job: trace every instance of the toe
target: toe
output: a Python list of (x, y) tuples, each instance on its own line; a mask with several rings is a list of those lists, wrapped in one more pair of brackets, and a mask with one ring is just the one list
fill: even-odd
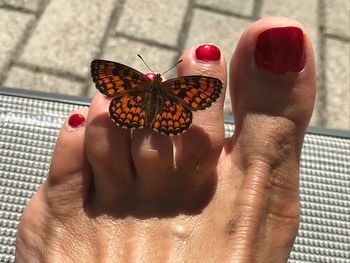
[(58, 136), (55, 148), (53, 153), (52, 160), (48, 177), (43, 188), (51, 204), (56, 206), (65, 208), (75, 206), (81, 209), (84, 201), (88, 193), (88, 188), (91, 174), (85, 153), (85, 147), (84, 143), (85, 135), (85, 125), (88, 112), (88, 108), (80, 108), (70, 114), (70, 115), (64, 123)]
[(235, 150), (239, 158), (244, 158), (244, 161), (240, 160), (242, 170), (246, 168), (253, 162), (262, 162), (275, 169), (277, 165), (284, 165), (286, 169), (292, 167), (287, 174), (294, 174), (284, 178), (289, 181), (285, 184), (294, 191), (298, 184), (297, 171), (302, 143), (305, 131), (311, 116), (315, 97), (315, 67), (311, 42), (304, 28), (297, 22), (291, 19), (282, 18), (265, 18), (254, 23), (245, 31), (240, 40), (231, 62), (231, 93), (236, 126), (236, 130), (233, 140)]
[(235, 115), (235, 121), (240, 128), (242, 120), (247, 113), (263, 112), (269, 115), (280, 116), (299, 124), (303, 129), (307, 126), (312, 112), (315, 94), (315, 72), (314, 59), (312, 45), (308, 36), (302, 25), (295, 21), (290, 19), (281, 17), (282, 18), (268, 18), (260, 20), (250, 26), (245, 32), (240, 40), (234, 55), (231, 61), (231, 94), (233, 98), (233, 107)]
[(172, 175), (171, 170), (172, 172), (174, 166), (173, 149), (173, 145), (171, 137), (157, 133), (147, 128), (146, 129), (134, 131), (132, 138), (132, 148), (131, 146), (133, 162), (135, 166), (135, 170), (142, 197), (144, 194), (148, 195), (153, 192), (157, 192), (165, 187), (168, 188), (166, 185), (169, 183), (169, 179)]
[[(132, 144), (132, 154), (138, 179), (142, 185), (142, 189), (149, 193), (149, 189), (163, 189), (173, 188), (174, 184), (174, 179), (173, 172), (181, 171), (180, 174), (189, 175), (202, 174), (202, 170), (208, 174), (208, 167), (213, 168), (222, 149), (224, 135), (223, 118), (223, 104), (225, 91), (221, 89), (221, 94), (211, 106), (203, 111), (192, 111), (192, 126), (186, 131), (181, 134), (172, 137), (166, 136), (147, 130), (138, 130), (133, 133)], [(217, 78), (224, 82), (223, 86), (226, 87), (226, 66), (224, 58), (221, 54), (220, 49), (213, 45), (208, 44), (187, 50), (181, 56), (182, 62), (178, 64), (178, 77), (193, 75), (207, 76)], [(207, 181), (203, 175), (203, 180)], [(188, 107), (191, 107), (190, 102)]]
[(86, 126), (86, 135), (85, 139), (86, 149), (86, 154), (93, 172), (94, 198), (98, 203), (111, 204), (125, 192), (132, 179), (132, 163), (130, 147), (131, 137), (129, 130), (116, 126), (112, 121), (108, 113), (109, 104), (112, 101), (101, 94), (97, 94), (93, 99), (91, 103)]
[(178, 73), (179, 77), (193, 75), (197, 75), (213, 77), (219, 79), (223, 82), (223, 88), (220, 95), (214, 103), (207, 109), (193, 112), (193, 123), (190, 129), (182, 135), (174, 137), (174, 141), (176, 148), (176, 165), (179, 170), (184, 171), (190, 174), (195, 174), (198, 172), (208, 174), (208, 168), (216, 167), (216, 163), (219, 155), (222, 150), (224, 135), (224, 121), (223, 108), (226, 84), (226, 62), (219, 48), (212, 44), (203, 44), (187, 50), (182, 54), (181, 59), (184, 61), (178, 65)]
[(304, 134), (311, 116), (315, 98), (315, 67), (312, 47), (309, 36), (303, 26), (291, 19), (280, 17), (275, 18), (271, 17), (256, 21), (243, 33), (231, 61), (230, 80), (232, 104), (235, 120), (235, 134), (230, 144), (232, 162), (240, 169), (242, 175), (242, 182), (237, 202), (239, 206), (236, 212), (254, 220), (250, 226), (244, 218), (237, 219), (237, 226), (242, 226), (242, 233), (249, 229), (255, 233), (261, 231), (266, 238), (266, 251), (277, 246), (283, 246), (286, 251), (290, 250), (298, 227), (299, 213), (299, 161)]

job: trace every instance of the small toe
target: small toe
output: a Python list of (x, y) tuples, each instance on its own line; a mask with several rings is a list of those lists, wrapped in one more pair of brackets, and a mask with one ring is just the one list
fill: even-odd
[[(193, 123), (190, 129), (186, 132), (174, 138), (176, 150), (176, 164), (179, 169), (190, 174), (206, 171), (208, 167), (214, 167), (222, 150), (224, 135), (224, 123), (223, 106), (225, 97), (226, 81), (226, 62), (219, 48), (213, 44), (202, 44), (198, 46), (188, 49), (182, 54), (181, 59), (184, 61), (178, 65), (178, 76), (205, 76), (218, 79), (221, 81), (220, 87), (213, 87), (214, 90), (219, 88), (219, 92), (215, 99), (209, 107), (203, 110), (193, 111)], [(204, 87), (199, 87), (200, 90)]]
[(89, 115), (87, 119), (85, 140), (87, 157), (91, 166), (93, 173), (93, 177), (94, 197), (98, 204), (110, 205), (114, 204), (117, 199), (126, 192), (132, 180), (133, 175), (132, 170), (133, 163), (132, 163), (130, 147), (131, 139), (131, 135), (130, 130), (119, 127), (113, 123), (109, 115), (108, 111), (111, 100), (99, 93), (92, 100), (90, 107)]
[(49, 174), (47, 180), (43, 186), (51, 204), (57, 205), (59, 207), (70, 207), (73, 205), (78, 207), (81, 209), (88, 194), (91, 172), (85, 153), (85, 128), (88, 112), (88, 108), (79, 108), (70, 114), (64, 123), (59, 133), (53, 154)]

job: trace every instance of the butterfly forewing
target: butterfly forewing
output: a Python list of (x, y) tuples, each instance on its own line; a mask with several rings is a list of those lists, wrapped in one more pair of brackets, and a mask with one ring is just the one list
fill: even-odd
[(202, 110), (208, 107), (217, 100), (220, 95), (223, 85), (222, 81), (216, 78), (209, 77), (205, 76), (185, 76), (177, 78), (168, 80), (163, 83), (163, 84), (173, 95), (184, 103), (192, 110)]
[(119, 96), (124, 93), (131, 93), (136, 89), (140, 89), (149, 83), (151, 81), (145, 75), (140, 72), (125, 65), (118, 63), (110, 61), (102, 60), (94, 60), (91, 64), (91, 74), (96, 87), (99, 91), (107, 96), (111, 97), (115, 97)]
[(153, 129), (160, 133), (168, 135), (176, 135), (181, 133), (187, 130), (190, 126), (192, 122), (192, 112), (186, 108), (173, 97), (164, 97), (163, 100), (163, 105), (158, 111), (153, 121), (152, 126)]

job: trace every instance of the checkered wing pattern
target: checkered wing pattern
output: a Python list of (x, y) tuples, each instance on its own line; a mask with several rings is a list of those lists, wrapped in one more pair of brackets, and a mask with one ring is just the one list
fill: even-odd
[(154, 119), (152, 125), (153, 129), (159, 133), (170, 135), (176, 135), (181, 133), (187, 130), (190, 126), (192, 122), (192, 112), (181, 104), (178, 100), (172, 97), (165, 97), (163, 101), (163, 107), (159, 109), (159, 110)]
[(91, 64), (91, 74), (94, 82), (98, 90), (105, 95), (114, 98), (111, 102), (109, 110), (110, 115), (115, 124), (124, 128), (143, 128), (151, 126), (157, 132), (168, 135), (177, 135), (187, 130), (190, 126), (192, 122), (192, 111), (203, 110), (209, 107), (219, 98), (223, 85), (222, 81), (216, 78), (204, 76), (186, 76), (173, 79), (162, 82), (160, 78), (152, 80), (140, 72), (125, 65), (110, 61), (102, 60), (94, 60)]
[(110, 61), (102, 60), (93, 60), (91, 64), (91, 72), (92, 78), (98, 90), (105, 95), (109, 97), (116, 97), (126, 93), (130, 94), (130, 93), (147, 85), (151, 80), (146, 77), (145, 75), (140, 72), (125, 65), (118, 63)]
[(146, 124), (145, 121), (145, 113), (141, 106), (142, 104), (142, 100), (141, 95), (131, 96), (125, 95), (127, 96), (118, 97), (113, 99), (110, 105), (109, 110), (110, 115), (114, 123), (119, 126), (125, 128), (136, 128), (134, 129), (144, 128)]
[(217, 100), (220, 95), (223, 85), (222, 81), (216, 78), (209, 77), (205, 76), (185, 76), (165, 81), (163, 84), (172, 94), (182, 102), (190, 109), (194, 111), (201, 110), (205, 109), (209, 107)]

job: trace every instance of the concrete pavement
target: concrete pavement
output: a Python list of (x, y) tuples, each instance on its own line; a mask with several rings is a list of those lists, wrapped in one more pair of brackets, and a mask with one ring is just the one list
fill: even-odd
[[(316, 106), (311, 125), (332, 128), (350, 130), (350, 0), (296, 0), (292, 1), (278, 0), (186, 0), (168, 1), (151, 0), (147, 1), (127, 0), (84, 1), (72, 0), (0, 0), (0, 85), (35, 90), (74, 95), (91, 96), (96, 93), (89, 74), (90, 61), (94, 58), (102, 58), (120, 62), (147, 73), (147, 69), (135, 55), (140, 52), (155, 71), (163, 71), (174, 63), (185, 48), (205, 42), (213, 42), (220, 46), (228, 62), (242, 31), (253, 21), (264, 16), (288, 16), (298, 20), (309, 30), (315, 49), (318, 74), (318, 93)], [(225, 110), (229, 115), (231, 102), (227, 101)], [(166, 77), (175, 76), (175, 70)]]

